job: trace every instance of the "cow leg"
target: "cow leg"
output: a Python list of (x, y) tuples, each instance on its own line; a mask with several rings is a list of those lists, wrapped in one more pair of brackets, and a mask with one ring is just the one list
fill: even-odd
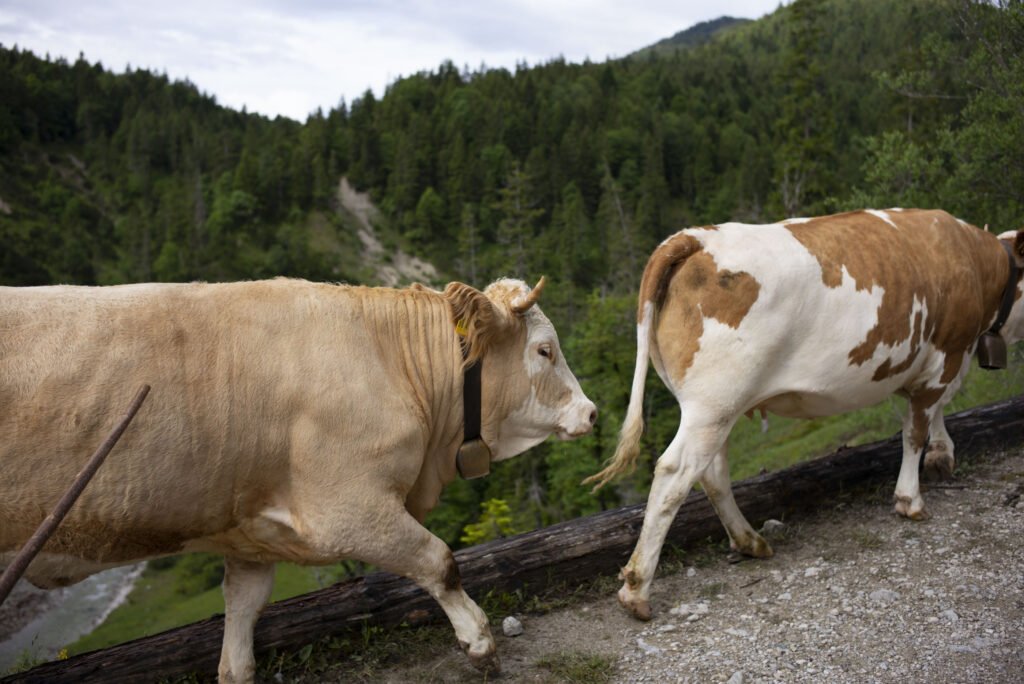
[(925, 455), (921, 476), (925, 482), (945, 481), (952, 479), (954, 464), (954, 454), (953, 443), (945, 427), (942, 413), (939, 410), (932, 421), (930, 429), (928, 451)]
[(462, 589), (459, 569), (448, 546), (426, 529), (403, 508), (393, 518), (389, 515), (386, 529), (369, 520), (363, 529), (375, 531), (376, 537), (352, 551), (354, 556), (388, 571), (405, 576), (429, 593), (440, 605), (450, 620), (460, 645), (474, 667), (488, 674), (497, 674), (501, 669), (486, 615)]
[(918, 469), (928, 427), (934, 423), (936, 414), (941, 414), (941, 402), (928, 405), (914, 397), (910, 397), (902, 431), (903, 458), (894, 494), (894, 513), (916, 520), (924, 520), (930, 518), (921, 495)]
[(724, 451), (724, 444), (728, 431), (715, 428), (690, 429), (681, 424), (678, 432), (666, 450), (658, 459), (646, 509), (643, 525), (638, 542), (629, 561), (622, 571), (624, 583), (618, 593), (619, 602), (636, 618), (647, 621), (651, 616), (649, 601), (650, 588), (666, 535), (677, 512), (696, 480), (700, 477), (719, 451)]
[(753, 529), (736, 504), (729, 475), (727, 453), (727, 442), (716, 454), (700, 479), (701, 484), (730, 538), (730, 545), (733, 550), (746, 555), (759, 558), (771, 557), (773, 553), (769, 544)]
[(225, 555), (224, 562), (225, 571), (222, 586), (225, 603), (225, 623), (221, 657), (218, 669), (218, 678), (221, 683), (247, 683), (253, 681), (255, 670), (253, 647), (254, 626), (260, 614), (269, 600), (273, 586), (275, 564), (251, 562)]

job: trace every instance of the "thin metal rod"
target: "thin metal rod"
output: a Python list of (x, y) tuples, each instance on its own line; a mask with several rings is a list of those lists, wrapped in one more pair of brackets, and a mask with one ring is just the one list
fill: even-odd
[(5, 600), (29, 564), (52, 534), (82, 492), (137, 412), (150, 390), (150, 385), (142, 385), (127, 412), (118, 424), (94, 453), (83, 469), (79, 472), (71, 486), (50, 514), (43, 521), (25, 545), (7, 567), (0, 578), (0, 605)]

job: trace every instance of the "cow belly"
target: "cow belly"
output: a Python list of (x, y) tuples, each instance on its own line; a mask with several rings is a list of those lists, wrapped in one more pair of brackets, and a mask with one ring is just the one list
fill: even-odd
[(938, 375), (930, 370), (934, 364), (923, 358), (920, 366), (898, 376), (878, 380), (872, 379), (871, 368), (841, 367), (830, 371), (820, 370), (816, 373), (780, 375), (758, 387), (759, 395), (751, 398), (743, 410), (762, 409), (784, 417), (811, 419), (847, 413), (877, 404), (893, 394), (905, 394), (908, 388), (940, 385)]
[[(98, 572), (126, 564), (121, 562), (101, 563), (88, 561), (77, 557), (55, 553), (41, 552), (33, 560), (24, 574), (24, 578), (38, 588), (48, 590), (68, 586), (76, 583)], [(5, 566), (13, 560), (15, 553), (0, 554), (0, 566)]]
[(341, 560), (336, 558), (320, 557), (298, 532), (290, 511), (282, 507), (268, 507), (253, 518), (245, 519), (234, 528), (186, 543), (184, 549), (189, 552), (202, 551), (225, 554), (256, 562), (271, 562), (286, 561), (304, 564), (324, 564)]
[(892, 393), (882, 390), (873, 392), (832, 393), (784, 392), (769, 398), (757, 404), (753, 409), (763, 409), (771, 413), (788, 418), (812, 419), (846, 413), (878, 403)]

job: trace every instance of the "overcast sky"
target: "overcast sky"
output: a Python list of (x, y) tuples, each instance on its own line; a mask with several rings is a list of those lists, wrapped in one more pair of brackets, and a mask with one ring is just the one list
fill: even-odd
[(179, 0), (157, 3), (135, 0), (0, 0), (0, 44), (74, 61), (81, 52), (89, 62), (101, 62), (107, 69), (121, 74), (128, 65), (167, 74), (173, 80), (189, 79), (201, 90), (215, 96), (219, 104), (272, 116), (283, 115), (302, 121), (319, 106), (326, 111), (344, 99), (350, 103), (370, 88), (379, 98), (389, 83), (419, 71), (434, 70), (447, 58), (459, 68), (504, 67), (514, 70), (516, 63), (541, 64), (560, 55), (574, 63), (620, 57), (702, 21), (725, 15), (755, 19), (776, 10), (781, 0), (341, 0)]

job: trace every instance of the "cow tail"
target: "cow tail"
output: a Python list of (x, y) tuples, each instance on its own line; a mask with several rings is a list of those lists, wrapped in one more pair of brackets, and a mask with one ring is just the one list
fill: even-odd
[(639, 444), (644, 428), (642, 411), (646, 380), (655, 323), (665, 297), (669, 282), (677, 267), (689, 256), (700, 249), (700, 243), (693, 237), (684, 233), (679, 233), (664, 242), (652, 255), (642, 277), (638, 306), (637, 339), (637, 354), (629, 403), (614, 456), (607, 463), (602, 471), (584, 480), (583, 484), (596, 483), (591, 491), (595, 492), (616, 477), (633, 472), (640, 452)]

